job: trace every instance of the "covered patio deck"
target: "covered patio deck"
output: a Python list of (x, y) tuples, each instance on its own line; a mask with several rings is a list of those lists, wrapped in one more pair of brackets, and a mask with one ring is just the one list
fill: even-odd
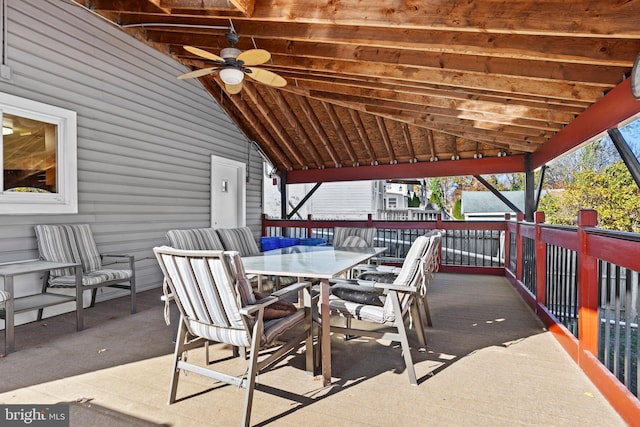
[[(420, 386), (409, 386), (399, 348), (388, 348), (389, 343), (332, 337), (333, 385), (327, 388), (304, 372), (304, 358), (299, 353), (259, 377), (252, 419), (254, 425), (310, 426), (341, 425), (472, 425), (511, 426), (518, 425), (599, 426), (622, 426), (626, 424), (520, 297), (506, 278), (482, 275), (438, 273), (429, 289), (429, 299), (434, 325), (428, 332), (428, 351), (413, 353)], [(96, 305), (86, 311), (85, 330), (76, 333), (73, 312), (20, 326), (16, 330), (16, 352), (0, 359), (0, 402), (4, 404), (48, 404), (60, 402), (77, 402), (70, 406), (70, 426), (134, 426), (169, 425), (173, 426), (238, 425), (241, 419), (243, 392), (232, 387), (219, 385), (196, 375), (185, 377), (179, 385), (178, 397), (190, 397), (170, 406), (166, 405), (177, 310), (172, 308), (173, 326), (164, 325), (160, 289), (139, 293), (139, 313), (130, 316), (127, 297)], [(228, 349), (216, 349), (214, 357), (231, 355)], [(205, 358), (194, 351), (190, 359)]]

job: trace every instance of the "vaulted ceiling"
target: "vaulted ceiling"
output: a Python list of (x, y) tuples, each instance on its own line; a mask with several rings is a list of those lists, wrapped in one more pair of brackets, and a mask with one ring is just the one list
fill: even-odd
[[(276, 89), (247, 79), (240, 94), (229, 95), (216, 72), (199, 79), (250, 140), (254, 140), (278, 171), (287, 171), (294, 182), (389, 177), (405, 177), (523, 171), (528, 155), (545, 150), (551, 154), (559, 132), (627, 78), (640, 49), (639, 0), (378, 0), (374, 1), (348, 0), (76, 0), (79, 4), (99, 14), (130, 33), (195, 70), (216, 65), (184, 49), (186, 44), (220, 55), (220, 49), (230, 46), (224, 36), (231, 25), (241, 38), (235, 47), (243, 51), (258, 48), (271, 52), (271, 61), (259, 66), (283, 76), (289, 84)], [(577, 142), (562, 145), (562, 151)]]

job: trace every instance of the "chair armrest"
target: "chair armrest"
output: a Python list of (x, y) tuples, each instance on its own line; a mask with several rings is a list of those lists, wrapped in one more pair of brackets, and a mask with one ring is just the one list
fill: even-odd
[(387, 290), (394, 290), (399, 292), (412, 293), (417, 292), (417, 287), (413, 286), (401, 285), (396, 285), (392, 283), (377, 282), (373, 281), (361, 280), (357, 280), (357, 284), (361, 286), (363, 290), (367, 288), (379, 288)]
[(134, 255), (126, 254), (114, 254), (108, 253), (110, 254), (100, 254), (101, 259), (108, 258), (128, 258), (128, 262), (132, 270), (134, 268), (135, 263), (135, 259)]
[(397, 285), (378, 282), (374, 282), (372, 286), (377, 288), (381, 288), (387, 290), (392, 290), (400, 292), (409, 293), (416, 293), (418, 289), (417, 287), (413, 286), (401, 285)]
[(262, 308), (264, 308), (278, 301), (279, 298), (269, 296), (263, 299), (261, 299), (259, 303), (254, 304), (243, 307), (239, 310), (240, 314), (246, 316), (250, 316)]
[(125, 257), (130, 258), (134, 258), (134, 256), (129, 254), (114, 254), (110, 253), (108, 254), (101, 254), (101, 257), (119, 257), (123, 258)]
[(305, 288), (311, 288), (311, 282), (298, 282), (300, 283), (295, 283), (288, 286), (277, 291), (276, 291), (269, 295), (271, 297), (275, 297), (278, 299), (287, 294), (301, 290)]
[(330, 285), (341, 284), (345, 284), (358, 285), (360, 281), (356, 279), (337, 278), (333, 278), (329, 280)]

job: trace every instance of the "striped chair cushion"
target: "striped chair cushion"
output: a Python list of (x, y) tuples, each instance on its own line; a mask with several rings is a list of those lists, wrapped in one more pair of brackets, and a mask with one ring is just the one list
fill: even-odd
[[(212, 340), (245, 347), (250, 345), (251, 337), (247, 329), (247, 322), (239, 311), (239, 298), (235, 290), (235, 285), (231, 267), (221, 251), (210, 251), (206, 258), (189, 256), (190, 255), (162, 253), (160, 256), (170, 282), (174, 296), (184, 315), (190, 330), (195, 334)], [(175, 251), (174, 248), (155, 248), (168, 251)]]
[[(131, 270), (106, 270), (96, 270), (82, 275), (82, 282), (83, 286), (88, 286), (100, 284), (109, 281), (115, 281), (120, 280), (125, 281), (132, 278), (133, 275)], [(49, 287), (68, 288), (75, 287), (75, 275), (65, 275), (63, 276), (52, 276), (49, 281)]]
[[(35, 225), (35, 231), (41, 260), (60, 262), (81, 262), (84, 274), (102, 269), (101, 258), (90, 228), (89, 224), (73, 224), (71, 225)], [(74, 269), (57, 269), (51, 271), (51, 277), (72, 275)]]
[(261, 341), (261, 345), (269, 345), (275, 342), (276, 339), (283, 333), (294, 325), (304, 320), (305, 316), (304, 309), (299, 309), (297, 312), (286, 317), (265, 321), (264, 324), (263, 333)]
[(221, 239), (225, 249), (228, 251), (238, 251), (241, 257), (256, 255), (260, 254), (260, 250), (256, 241), (251, 231), (248, 227), (238, 227), (240, 228), (220, 229), (216, 229)]
[(223, 244), (215, 229), (211, 228), (197, 228), (199, 229), (169, 230), (166, 234), (166, 236), (170, 246), (178, 249), (193, 250), (223, 250), (224, 248)]
[(9, 292), (2, 290), (0, 290), (0, 303), (1, 303), (9, 299), (10, 297), (10, 296)]
[[(53, 262), (77, 262), (75, 254), (77, 251), (75, 243), (70, 237), (67, 229), (62, 225), (37, 225), (34, 227), (40, 258), (43, 260)], [(62, 276), (70, 276), (74, 275), (74, 270), (69, 268), (50, 270), (51, 277)]]
[[(394, 321), (395, 315), (391, 299), (381, 296), (385, 303), (382, 307), (374, 305), (365, 304), (352, 301), (344, 300), (333, 295), (330, 300), (330, 305), (331, 309), (361, 320), (383, 324)], [(404, 261), (400, 272), (393, 282), (395, 285), (408, 286), (412, 285), (421, 273), (420, 268), (422, 257), (429, 247), (431, 237), (419, 236), (412, 245)], [(406, 307), (411, 295), (400, 293), (399, 295), (401, 306)], [(356, 292), (357, 285), (352, 291)]]
[(231, 267), (233, 276), (235, 280), (236, 291), (239, 295), (241, 300), (241, 305), (244, 306), (255, 304), (256, 300), (251, 284), (247, 276), (241, 259), (238, 252), (234, 251), (229, 252), (225, 252), (225, 256), (227, 256)]
[(341, 247), (370, 247), (370, 245), (362, 238), (358, 236), (347, 236), (343, 241), (341, 245)]
[[(189, 329), (200, 336), (203, 336), (213, 341), (228, 343), (235, 346), (246, 347), (251, 347), (250, 334), (243, 328), (238, 328), (222, 327), (202, 322), (192, 319), (188, 319)], [(260, 345), (262, 346), (274, 343), (277, 338), (293, 326), (304, 320), (305, 314), (302, 308), (295, 313), (287, 317), (270, 320), (264, 322)], [(250, 329), (253, 326), (249, 324)]]
[(75, 241), (75, 245), (77, 250), (78, 260), (81, 262), (84, 274), (100, 270), (102, 269), (101, 257), (97, 247), (89, 224), (73, 224), (71, 225), (62, 225), (67, 231), (71, 240)]
[[(402, 286), (419, 285), (416, 281), (422, 274), (421, 270), (422, 258), (429, 247), (431, 241), (431, 237), (422, 236), (418, 236), (410, 248), (403, 263), (400, 272), (392, 284)], [(384, 308), (386, 317), (389, 318), (394, 317), (394, 310), (390, 299), (386, 300)], [(407, 301), (411, 296), (405, 293), (399, 295), (401, 306), (405, 306)]]
[[(227, 343), (242, 347), (250, 347), (253, 322), (240, 314), (240, 298), (235, 286), (235, 276), (244, 272), (238, 253), (215, 251), (208, 253), (206, 258), (183, 254), (173, 248), (154, 248), (168, 277), (181, 311), (185, 316), (188, 328), (196, 335), (215, 341)], [(302, 321), (305, 317), (304, 308), (287, 317), (265, 321), (260, 345), (271, 344), (292, 325)]]
[(352, 317), (356, 319), (381, 324), (383, 324), (389, 321), (393, 321), (395, 318), (393, 311), (390, 316), (386, 313), (384, 307), (370, 305), (366, 305), (361, 303), (353, 302), (332, 297), (330, 300), (330, 304), (331, 310), (334, 310)]
[(372, 227), (368, 228), (350, 227), (334, 227), (333, 244), (334, 247), (347, 247), (346, 240), (349, 236), (357, 236), (365, 242), (367, 247), (374, 247), (374, 241), (377, 230)]

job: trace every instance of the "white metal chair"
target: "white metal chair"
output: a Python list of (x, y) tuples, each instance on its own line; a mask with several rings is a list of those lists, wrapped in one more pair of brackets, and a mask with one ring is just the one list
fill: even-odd
[[(420, 346), (426, 348), (426, 342), (420, 309), (417, 303), (420, 298), (420, 288), (423, 284), (424, 273), (422, 268), (424, 256), (430, 246), (431, 238), (424, 236), (419, 236), (412, 245), (406, 257), (400, 272), (393, 283), (360, 282), (358, 286), (344, 288), (339, 285), (333, 286), (330, 301), (331, 311), (346, 318), (346, 326), (331, 325), (331, 331), (344, 334), (346, 336), (352, 335), (369, 337), (400, 342), (410, 382), (413, 385), (418, 385), (405, 326), (405, 316), (410, 313), (416, 324), (416, 330)], [(351, 319), (379, 324), (391, 327), (391, 332), (377, 330), (359, 329), (351, 327)]]
[[(190, 371), (209, 378), (246, 389), (242, 425), (249, 426), (256, 375), (305, 342), (307, 371), (314, 369), (311, 302), (310, 283), (298, 283), (281, 290), (262, 300), (256, 302), (252, 289), (246, 277), (240, 256), (237, 251), (191, 251), (158, 246), (154, 251), (180, 312), (180, 321), (173, 361), (173, 369), (168, 404), (175, 403), (180, 371)], [(187, 350), (202, 346), (210, 341), (223, 343), (236, 347), (250, 348), (247, 375), (240, 378), (214, 369), (215, 364), (203, 366), (187, 362), (184, 354)], [(264, 310), (270, 305), (280, 300), (283, 295), (304, 290), (304, 306), (289, 316), (270, 320), (264, 320)], [(282, 334), (298, 326), (299, 333), (260, 361), (258, 352), (264, 347), (273, 345)]]
[[(419, 294), (421, 298), (416, 300), (422, 314), (425, 322), (429, 326), (433, 326), (428, 304), (427, 291), (430, 283), (439, 268), (442, 233), (438, 230), (433, 230), (423, 235), (430, 239), (429, 246), (425, 252), (422, 259), (422, 283), (419, 289)], [(374, 266), (358, 275), (357, 280), (361, 282), (393, 283), (401, 271), (401, 267), (396, 267), (381, 265), (379, 266)]]

